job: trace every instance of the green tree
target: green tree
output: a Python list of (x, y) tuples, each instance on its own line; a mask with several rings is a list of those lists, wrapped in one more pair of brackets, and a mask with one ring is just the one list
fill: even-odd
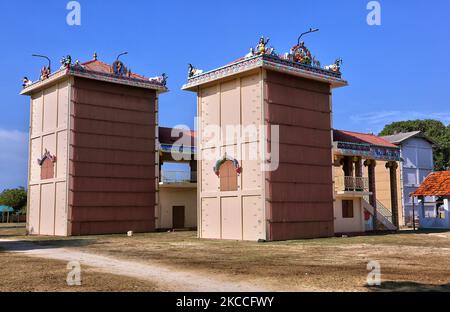
[(450, 170), (450, 125), (446, 126), (441, 122), (437, 120), (428, 119), (426, 120), (415, 120), (396, 122), (386, 125), (382, 132), (378, 135), (382, 136), (391, 135), (402, 132), (406, 132), (421, 131), (428, 137), (436, 143), (434, 150), (434, 154), (435, 170), (439, 171), (446, 170)]
[(19, 211), (26, 205), (27, 201), (27, 194), (26, 190), (22, 187), (18, 187), (20, 188), (12, 189), (7, 189), (0, 193), (0, 205), (3, 205), (11, 207), (15, 209), (15, 211)]

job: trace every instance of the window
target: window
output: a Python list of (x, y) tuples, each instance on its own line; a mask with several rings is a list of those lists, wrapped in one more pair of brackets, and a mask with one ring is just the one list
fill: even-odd
[(49, 179), (53, 179), (54, 177), (54, 162), (48, 158), (46, 158), (42, 164), (41, 167), (41, 179), (44, 180)]
[(342, 203), (342, 217), (345, 218), (354, 218), (354, 212), (353, 201), (351, 200), (343, 200)]
[(220, 177), (220, 191), (224, 192), (231, 191), (237, 191), (238, 189), (237, 182), (238, 174), (234, 165), (233, 162), (228, 160), (223, 163), (220, 167), (219, 175)]

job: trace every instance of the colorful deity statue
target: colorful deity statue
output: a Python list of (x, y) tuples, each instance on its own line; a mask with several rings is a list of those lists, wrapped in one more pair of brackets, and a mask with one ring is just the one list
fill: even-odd
[(304, 44), (304, 42), (301, 42), (301, 43), (294, 46), (291, 50), (292, 57), (294, 62), (296, 62), (307, 65), (312, 65), (313, 63), (313, 58), (310, 51), (309, 50)]
[(262, 55), (266, 54), (266, 49), (268, 42), (269, 44), (270, 38), (265, 39), (264, 36), (262, 36), (257, 46), (256, 47), (255, 52), (254, 50), (255, 55)]
[(50, 70), (49, 67), (44, 66), (41, 70), (40, 80), (44, 80), (49, 78), (50, 74)]

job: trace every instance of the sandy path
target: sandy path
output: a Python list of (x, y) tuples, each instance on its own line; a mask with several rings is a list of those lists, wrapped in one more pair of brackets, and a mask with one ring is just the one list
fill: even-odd
[(268, 291), (257, 286), (245, 283), (234, 283), (223, 281), (196, 273), (178, 271), (156, 264), (144, 264), (136, 262), (116, 259), (115, 258), (103, 256), (61, 248), (48, 248), (28, 242), (9, 240), (0, 240), (0, 247), (2, 251), (20, 253), (28, 256), (65, 261), (78, 261), (80, 264), (94, 268), (99, 271), (158, 283), (171, 290), (201, 292), (261, 292)]

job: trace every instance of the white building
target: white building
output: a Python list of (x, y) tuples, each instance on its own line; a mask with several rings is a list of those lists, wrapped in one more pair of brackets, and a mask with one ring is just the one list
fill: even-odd
[[(433, 150), (433, 146), (435, 143), (424, 135), (421, 131), (414, 131), (416, 132), (401, 133), (390, 136), (382, 137), (392, 143), (399, 146), (401, 150), (402, 165), (401, 166), (401, 178), (402, 200), (405, 220), (405, 224), (412, 224), (412, 211), (413, 203), (410, 194), (416, 191), (420, 184), (434, 171)], [(436, 209), (433, 203), (425, 205), (425, 214), (434, 214)], [(434, 202), (434, 199), (427, 199), (426, 202)]]

